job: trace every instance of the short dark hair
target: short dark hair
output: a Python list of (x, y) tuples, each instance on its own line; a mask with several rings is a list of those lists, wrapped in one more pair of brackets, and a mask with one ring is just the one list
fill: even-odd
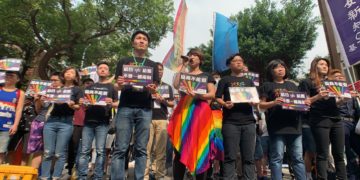
[(75, 72), (75, 78), (73, 82), (74, 85), (77, 86), (79, 85), (80, 81), (80, 74), (78, 70), (74, 67), (68, 66), (70, 67), (65, 68), (61, 73), (60, 78), (63, 84), (65, 84), (65, 81), (64, 76), (67, 71), (73, 69)]
[(96, 64), (97, 68), (98, 67), (103, 64), (108, 65), (106, 66), (110, 67), (109, 63), (105, 61), (102, 61)]
[(51, 73), (50, 77), (53, 76), (59, 76), (60, 77), (61, 76), (61, 72), (56, 71), (56, 72)]
[(266, 78), (269, 82), (273, 82), (274, 80), (273, 73), (273, 69), (274, 69), (279, 65), (280, 65), (284, 66), (285, 70), (285, 76), (283, 78), (284, 80), (288, 78), (289, 76), (289, 71), (284, 61), (280, 59), (276, 59), (271, 61), (270, 61), (267, 66), (266, 69)]
[(82, 79), (82, 84), (85, 84), (87, 82), (94, 82), (94, 80), (90, 78), (86, 78)]
[(145, 35), (147, 37), (148, 41), (149, 44), (150, 42), (150, 37), (148, 33), (144, 31), (140, 30), (138, 30), (134, 32), (131, 37), (131, 42), (133, 42), (136, 36), (136, 35), (141, 34)]
[(228, 66), (231, 62), (236, 56), (240, 56), (243, 60), (244, 65), (245, 64), (245, 60), (243, 58), (240, 53), (236, 53), (232, 55), (226, 59), (226, 65)]
[(200, 60), (200, 65), (202, 65), (202, 64), (205, 59), (203, 58), (205, 58), (203, 53), (200, 49), (196, 48), (192, 48), (188, 51), (187, 56), (194, 55), (198, 56)]
[(21, 79), (21, 75), (19, 71), (7, 71), (4, 73), (9, 74), (13, 74), (17, 75), (18, 78)]
[(162, 63), (158, 62), (156, 62), (157, 67), (158, 66), (162, 66), (160, 67), (164, 68), (164, 65)]

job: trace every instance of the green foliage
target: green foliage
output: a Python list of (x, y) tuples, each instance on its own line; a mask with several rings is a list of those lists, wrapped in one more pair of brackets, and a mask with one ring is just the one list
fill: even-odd
[(26, 59), (28, 63), (32, 63), (33, 59), (40, 54), (39, 52), (46, 52), (40, 59), (40, 71), (42, 71), (42, 63), (49, 64), (55, 67), (58, 66), (61, 60), (65, 60), (67, 65), (72, 65), (79, 66), (84, 54), (86, 62), (83, 65), (89, 65), (103, 59), (114, 61), (120, 57), (126, 55), (131, 48), (130, 39), (132, 32), (140, 29), (148, 32), (151, 38), (151, 47), (155, 47), (167, 31), (171, 30), (172, 25), (173, 5), (173, 1), (169, 0), (86, 0), (79, 1), (65, 0), (2, 0), (0, 3), (0, 20), (2, 24), (0, 28), (0, 55), (14, 57), (14, 52), (8, 45), (16, 45), (21, 48), (24, 53), (27, 49), (30, 55), (26, 56), (22, 53), (17, 53), (16, 56)]
[[(307, 50), (310, 50), (313, 46), (317, 36), (316, 27), (320, 22), (318, 17), (313, 17), (312, 12), (314, 5), (312, 0), (285, 0), (281, 1), (281, 6), (269, 0), (256, 0), (256, 6), (246, 9), (230, 18), (238, 22), (238, 40), (240, 52), (245, 60), (251, 71), (259, 72), (264, 80), (265, 76), (265, 68), (268, 62), (274, 59), (283, 59), (288, 66), (291, 72), (291, 78), (296, 77), (296, 68), (300, 67), (301, 63), (301, 59), (305, 56)], [(207, 53), (211, 51), (211, 42), (206, 45), (200, 45), (200, 48)], [(208, 69), (208, 67), (204, 67), (204, 69)]]

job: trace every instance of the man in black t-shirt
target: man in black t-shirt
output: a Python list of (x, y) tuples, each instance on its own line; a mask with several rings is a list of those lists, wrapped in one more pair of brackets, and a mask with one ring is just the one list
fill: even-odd
[(255, 170), (254, 161), (255, 143), (256, 133), (255, 122), (255, 118), (253, 114), (253, 106), (256, 102), (246, 103), (232, 103), (230, 96), (230, 87), (255, 87), (251, 80), (243, 77), (243, 71), (244, 61), (240, 55), (241, 54), (236, 54), (227, 59), (226, 64), (231, 68), (231, 75), (223, 77), (219, 82), (215, 96), (218, 103), (223, 106), (223, 119), (222, 132), (224, 143), (224, 153), (225, 153), (223, 169), (223, 179), (233, 179), (236, 177), (235, 166), (237, 151), (240, 147), (242, 158), (243, 175), (245, 179), (255, 179)]
[[(97, 105), (90, 105), (87, 103), (85, 103), (86, 107), (85, 114), (85, 122), (82, 133), (82, 138), (81, 151), (79, 161), (79, 165), (77, 169), (80, 180), (86, 180), (88, 172), (88, 165), (91, 153), (92, 143), (95, 137), (96, 151), (97, 154), (95, 164), (94, 179), (102, 179), (103, 177), (105, 159), (106, 155), (105, 150), (106, 140), (109, 127), (109, 121), (111, 117), (111, 108), (117, 106), (118, 98), (117, 92), (114, 88), (114, 84), (107, 83), (107, 79), (110, 75), (108, 63), (104, 62), (97, 63), (97, 73), (100, 81), (85, 89), (85, 90), (99, 93), (107, 97), (103, 100), (107, 104)], [(81, 99), (80, 102), (83, 103), (85, 99)], [(97, 93), (96, 95), (91, 95), (92, 96), (99, 96)], [(85, 93), (86, 97), (90, 95)]]
[[(158, 92), (152, 97), (155, 99), (153, 106), (153, 110), (152, 119), (150, 126), (150, 131), (149, 142), (147, 146), (147, 161), (144, 179), (149, 179), (149, 172), (151, 168), (156, 179), (161, 179), (165, 177), (166, 171), (166, 154), (167, 140), (168, 134), (167, 136), (168, 112), (168, 107), (173, 107), (174, 105), (173, 91), (171, 86), (161, 81), (158, 88)], [(159, 71), (159, 78), (161, 79), (163, 75), (163, 66), (161, 63), (157, 63)], [(154, 157), (150, 157), (151, 154)]]
[[(147, 151), (147, 145), (149, 137), (149, 133), (152, 116), (152, 111), (151, 107), (153, 102), (151, 94), (156, 93), (156, 86), (159, 82), (159, 78), (158, 67), (156, 63), (146, 58), (146, 54), (150, 40), (149, 35), (143, 31), (136, 31), (131, 38), (133, 50), (133, 54), (132, 57), (123, 58), (118, 62), (115, 76), (117, 80), (116, 84), (121, 91), (120, 102), (117, 114), (115, 127), (116, 131), (116, 140), (115, 147), (112, 158), (111, 173), (111, 179), (118, 180), (123, 180), (125, 175), (125, 165), (126, 153), (129, 146), (131, 137), (133, 132), (133, 128), (135, 128), (134, 136), (135, 142), (134, 146), (135, 172), (135, 179), (143, 179), (146, 165)], [(123, 65), (144, 66), (153, 68), (153, 72), (152, 77), (153, 83), (141, 87), (137, 87), (129, 85), (125, 85), (125, 79), (123, 75)]]

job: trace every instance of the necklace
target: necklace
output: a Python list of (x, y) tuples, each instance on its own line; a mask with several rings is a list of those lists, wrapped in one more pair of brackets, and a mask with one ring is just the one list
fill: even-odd
[(132, 53), (133, 59), (135, 63), (135, 66), (144, 66), (144, 65), (146, 58), (145, 56), (140, 64), (140, 62), (137, 62), (136, 58), (133, 52)]

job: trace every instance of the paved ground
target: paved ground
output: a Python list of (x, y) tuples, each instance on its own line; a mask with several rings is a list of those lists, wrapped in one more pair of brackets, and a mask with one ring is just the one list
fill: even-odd
[[(134, 163), (129, 163), (128, 178), (128, 180), (133, 180), (134, 178), (133, 173), (134, 175)], [(292, 180), (291, 176), (290, 175), (287, 167), (285, 165), (283, 169), (284, 176), (283, 180)], [(69, 180), (70, 178), (71, 177), (67, 175), (67, 170), (65, 171), (64, 169), (63, 177), (60, 179), (65, 180)], [(165, 180), (172, 180), (172, 174), (171, 170), (169, 170), (169, 174), (163, 179)], [(195, 180), (195, 178), (192, 178), (188, 176), (188, 177), (185, 178), (185, 180)], [(103, 179), (109, 179), (109, 176), (107, 176)]]

